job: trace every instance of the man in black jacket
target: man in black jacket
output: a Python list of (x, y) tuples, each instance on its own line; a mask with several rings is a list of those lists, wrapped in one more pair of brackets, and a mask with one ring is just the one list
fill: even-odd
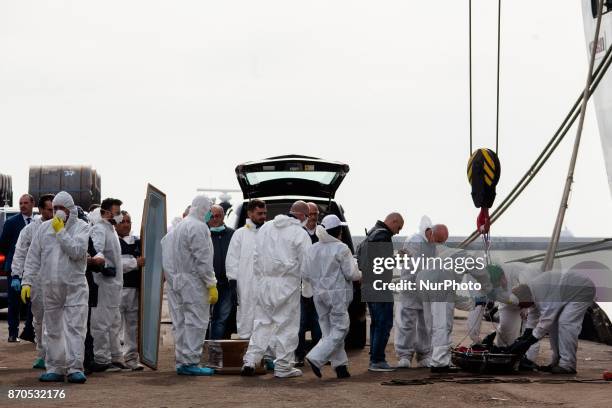
[(394, 256), (392, 237), (400, 232), (403, 227), (404, 221), (400, 213), (391, 213), (382, 221), (377, 221), (374, 227), (368, 231), (366, 238), (360, 245), (358, 249), (359, 265), (363, 273), (362, 298), (367, 301), (371, 320), (370, 331), (370, 342), (371, 342), (369, 371), (394, 371), (386, 361), (385, 350), (393, 324), (393, 296), (389, 291), (381, 292), (374, 291), (374, 281), (392, 282), (393, 269), (386, 269), (381, 273), (373, 273), (373, 263), (375, 258), (389, 258)]
[(211, 239), (213, 243), (214, 252), (213, 265), (217, 282), (217, 287), (219, 295), (218, 301), (213, 308), (211, 321), (210, 338), (214, 340), (228, 338), (227, 333), (227, 324), (230, 319), (234, 304), (236, 301), (236, 281), (229, 281), (226, 275), (225, 261), (229, 246), (234, 230), (228, 227), (224, 223), (224, 211), (222, 207), (218, 205), (212, 205), (211, 210), (212, 216), (208, 223), (209, 228), (211, 232)]

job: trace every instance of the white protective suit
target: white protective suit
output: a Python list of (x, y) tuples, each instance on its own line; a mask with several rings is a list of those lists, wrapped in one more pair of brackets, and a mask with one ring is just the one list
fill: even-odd
[[(63, 229), (56, 233), (51, 225), (51, 220), (42, 223), (34, 235), (26, 258), (22, 284), (27, 285), (39, 285), (42, 290), (44, 309), (43, 327), (45, 328), (43, 339), (46, 349), (45, 363), (48, 373), (63, 375), (83, 371), (84, 343), (87, 330), (88, 298), (89, 291), (85, 275), (89, 234), (89, 225), (78, 218), (78, 213), (71, 196), (65, 192), (59, 192), (53, 200), (53, 205), (65, 206), (70, 213)], [(40, 274), (37, 281), (36, 274)]]
[[(522, 321), (521, 310), (517, 305), (511, 304), (510, 299), (511, 289), (521, 284), (527, 284), (541, 273), (539, 265), (514, 262), (512, 263), (507, 263), (502, 266), (507, 283), (508, 290), (503, 293), (499, 293), (498, 302), (499, 323), (497, 329), (497, 334), (495, 340), (495, 344), (500, 347), (509, 346), (521, 335), (521, 325)], [(539, 342), (530, 347), (526, 355), (529, 360), (536, 362), (539, 352)], [(533, 328), (528, 321), (524, 328)], [(528, 312), (531, 313), (531, 308)]]
[[(455, 306), (460, 307), (465, 310), (469, 310), (470, 304), (473, 309), (473, 298), (462, 298), (453, 290), (420, 291), (423, 301), (424, 314), (426, 322), (431, 329), (431, 367), (445, 367), (451, 364), (451, 339)], [(469, 274), (481, 285), (484, 293), (488, 293), (493, 290), (486, 267), (480, 270), (475, 262), (472, 267), (466, 269), (463, 273), (458, 273), (454, 270), (442, 269), (422, 269), (417, 276), (417, 284), (426, 282), (441, 283), (448, 281), (462, 282), (465, 274)], [(453, 249), (443, 245), (436, 245), (434, 257), (443, 259), (452, 258), (476, 258), (476, 256), (468, 251)]]
[(121, 324), (121, 316), (120, 309), (123, 280), (121, 249), (118, 236), (113, 225), (107, 219), (101, 219), (92, 227), (91, 236), (96, 254), (93, 258), (101, 258), (105, 260), (105, 267), (112, 267), (116, 269), (116, 274), (113, 278), (105, 276), (101, 273), (93, 273), (94, 281), (98, 286), (98, 299), (97, 306), (91, 308), (90, 328), (94, 343), (94, 360), (96, 364), (107, 365), (113, 362), (123, 363), (123, 355), (120, 342)]
[[(125, 362), (136, 362), (139, 360), (138, 345), (139, 305), (139, 296), (138, 289), (134, 287), (123, 287), (121, 293), (120, 313), (121, 315), (121, 328), (123, 343), (123, 354)], [(131, 255), (122, 255), (122, 269), (124, 274), (138, 269), (137, 259)], [(119, 238), (125, 241), (129, 245), (133, 245), (136, 239), (132, 234)]]
[(242, 339), (250, 339), (253, 329), (254, 313), (257, 287), (255, 283), (253, 271), (253, 259), (255, 248), (255, 241), (258, 228), (250, 219), (246, 219), (245, 225), (234, 232), (230, 242), (226, 258), (226, 271), (228, 279), (236, 280), (237, 284), (238, 300), (237, 316), (236, 319), (238, 336)]
[(276, 358), (275, 363), (275, 375), (282, 378), (296, 373), (292, 366), (294, 352), (298, 345), (298, 335), (300, 319), (300, 304), (301, 270), (303, 260), (312, 241), (298, 219), (284, 215), (277, 215), (274, 219), (263, 225), (257, 234), (254, 256), (254, 275), (259, 287), (255, 309), (253, 332), (243, 361), (246, 366), (254, 367), (258, 364), (269, 346)]
[[(416, 291), (403, 291), (395, 305), (394, 319), (395, 335), (394, 345), (396, 354), (399, 360), (405, 359), (411, 361), (416, 353), (418, 367), (425, 367), (429, 365), (431, 354), (431, 335), (430, 326), (427, 322), (423, 309), (423, 302)], [(427, 229), (432, 228), (432, 221), (425, 215), (421, 220), (418, 233), (409, 237), (402, 249), (411, 257), (427, 256), (429, 251), (433, 250), (434, 246), (429, 245), (425, 234)], [(402, 280), (416, 282), (418, 271), (400, 270), (400, 276)]]
[(588, 277), (571, 271), (566, 273), (556, 272), (544, 272), (528, 283), (533, 297), (534, 304), (528, 316), (528, 327), (533, 327), (533, 336), (540, 340), (549, 333), (552, 355), (551, 364), (570, 370), (576, 370), (576, 356), (578, 344), (578, 337), (581, 331), (584, 315), (595, 299), (595, 285)]
[(217, 285), (213, 267), (213, 247), (208, 227), (204, 221), (205, 214), (209, 211), (212, 204), (209, 198), (203, 195), (199, 195), (193, 200), (189, 215), (174, 227), (161, 241), (164, 272), (168, 284), (167, 293), (170, 314), (172, 319), (175, 342), (176, 367), (195, 365), (200, 363), (202, 351), (209, 319), (210, 309), (208, 302), (208, 288)]
[(92, 212), (88, 213), (87, 217), (91, 226), (95, 225), (95, 224), (101, 220), (101, 211), (100, 207), (96, 207)]
[(485, 298), (476, 298), (476, 303), (474, 309), (470, 311), (467, 318), (467, 322), (468, 334), (473, 344), (474, 343), (479, 343), (482, 341), (481, 334), (481, 330), (483, 317), (486, 310), (487, 303)]
[(333, 368), (348, 364), (348, 359), (343, 342), (349, 331), (350, 323), (348, 308), (353, 298), (353, 281), (357, 281), (362, 278), (356, 261), (347, 245), (328, 234), (322, 226), (317, 226), (316, 233), (319, 241), (310, 247), (304, 260), (302, 277), (312, 287), (315, 306), (319, 317), (319, 323), (322, 334), (321, 339), (306, 357), (311, 362), (321, 369), (329, 360)]
[[(33, 317), (33, 324), (35, 332), (35, 337), (37, 354), (37, 358), (45, 359), (44, 345), (42, 341), (43, 337), (43, 327), (44, 309), (42, 291), (39, 279), (38, 270), (31, 278), (32, 282), (31, 295), (31, 310)], [(33, 238), (43, 221), (41, 217), (37, 215), (30, 224), (26, 225), (21, 231), (16, 245), (11, 267), (13, 277), (16, 275), (22, 279), (24, 266), (28, 251), (30, 247)]]

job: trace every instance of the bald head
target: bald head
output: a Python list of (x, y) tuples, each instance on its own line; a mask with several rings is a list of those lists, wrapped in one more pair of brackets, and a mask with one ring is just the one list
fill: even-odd
[(384, 222), (385, 224), (395, 235), (399, 233), (403, 227), (404, 223), (403, 217), (398, 213), (397, 212), (393, 212), (386, 216)]
[(442, 224), (437, 224), (432, 227), (432, 239), (433, 243), (443, 244), (444, 243), (448, 240), (449, 233), (447, 228), (446, 225)]
[(211, 219), (208, 223), (209, 227), (220, 227), (224, 222), (224, 209), (220, 205), (214, 204), (216, 205), (212, 205), (210, 210), (212, 215)]
[(318, 222), (319, 214), (319, 209), (316, 203), (312, 202), (308, 202), (307, 204), (309, 209), (308, 217), (308, 221), (306, 227), (307, 229), (311, 230), (315, 229)]
[(305, 221), (308, 217), (309, 211), (309, 207), (307, 203), (301, 200), (298, 200), (293, 203), (290, 209), (290, 214), (294, 216), (300, 220), (301, 222)]

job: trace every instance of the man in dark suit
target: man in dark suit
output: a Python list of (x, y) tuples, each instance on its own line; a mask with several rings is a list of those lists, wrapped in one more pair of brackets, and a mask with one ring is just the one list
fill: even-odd
[(33, 342), (35, 337), (32, 322), (32, 315), (29, 303), (27, 306), (27, 317), (24, 329), (18, 338), (19, 330), (21, 304), (19, 300), (21, 287), (21, 283), (18, 277), (12, 277), (11, 266), (16, 244), (20, 233), (23, 228), (33, 220), (33, 215), (34, 199), (30, 194), (25, 194), (20, 197), (19, 202), (20, 213), (10, 218), (5, 222), (0, 239), (0, 252), (5, 254), (6, 259), (2, 269), (7, 273), (8, 285), (8, 308), (9, 342), (18, 342), (19, 338)]

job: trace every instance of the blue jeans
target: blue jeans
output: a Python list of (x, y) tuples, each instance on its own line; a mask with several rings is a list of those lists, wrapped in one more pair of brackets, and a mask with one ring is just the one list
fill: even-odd
[[(299, 339), (298, 347), (295, 352), (295, 356), (297, 360), (303, 360), (310, 348), (314, 347), (318, 343), (321, 338), (321, 331), (318, 320), (318, 315), (314, 303), (313, 298), (308, 298), (301, 296), (300, 307), (300, 328), (298, 334), (298, 341)], [(311, 331), (311, 336), (312, 342), (309, 348), (307, 347), (306, 340), (306, 332)]]
[(369, 302), (368, 305), (371, 321), (370, 330), (370, 363), (380, 363), (386, 361), (385, 355), (385, 351), (393, 324), (393, 302)]
[[(8, 316), (9, 336), (17, 337), (19, 333), (20, 315), (25, 318), (26, 322), (25, 321), (24, 331), (34, 333), (33, 323), (32, 325), (33, 317), (31, 311), (31, 304), (29, 301), (23, 310), (20, 298), (20, 292), (16, 291), (11, 288), (11, 284), (12, 278), (9, 271), (9, 276), (7, 276), (8, 294)], [(25, 309), (25, 316), (23, 312)]]
[(219, 285), (218, 290), (219, 296), (218, 301), (212, 308), (211, 328), (210, 330), (209, 339), (216, 340), (230, 338), (225, 335), (227, 327), (236, 297), (236, 288), (228, 285)]

